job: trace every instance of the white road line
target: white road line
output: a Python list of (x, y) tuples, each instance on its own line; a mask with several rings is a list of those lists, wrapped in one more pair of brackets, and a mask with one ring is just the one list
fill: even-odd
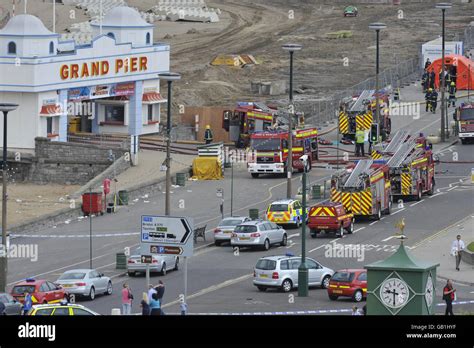
[(360, 228), (355, 230), (353, 233), (356, 233), (366, 228), (367, 227), (362, 227)]
[(395, 236), (391, 236), (387, 238), (382, 240), (382, 242), (385, 242), (393, 238), (395, 238)]
[(455, 186), (451, 188), (446, 191), (450, 191), (458, 188), (458, 186)]
[(394, 215), (400, 212), (405, 210), (407, 208), (403, 208), (401, 209), (396, 211), (391, 214), (392, 215)]
[(375, 221), (369, 224), (371, 226), (377, 223), (379, 221)]
[(286, 245), (286, 249), (288, 249), (296, 245), (297, 244), (299, 243), (293, 243), (291, 244), (287, 246)]
[(290, 235), (287, 237), (290, 238), (295, 237), (301, 235), (298, 233)]
[(425, 200), (423, 199), (419, 201), (410, 205), (411, 207), (421, 203)]
[(451, 188), (454, 186), (452, 185), (456, 185), (459, 183), (450, 183), (449, 186)]
[(335, 239), (330, 241), (329, 243), (332, 243), (342, 238), (337, 238)]
[(438, 193), (429, 197), (431, 199), (435, 197), (446, 193), (442, 192), (439, 192), (441, 193)]
[(317, 250), (321, 248), (326, 246), (326, 244), (322, 244), (324, 245), (321, 245), (315, 248), (308, 251), (309, 253)]
[(381, 221), (385, 219), (387, 217), (383, 217), (379, 220)]

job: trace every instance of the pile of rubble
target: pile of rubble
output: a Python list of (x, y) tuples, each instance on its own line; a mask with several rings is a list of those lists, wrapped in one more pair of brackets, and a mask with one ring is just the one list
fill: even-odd
[(157, 15), (165, 16), (166, 20), (172, 21), (176, 21), (180, 20), (184, 21), (207, 22), (214, 23), (219, 21), (219, 16), (221, 13), (220, 9), (208, 8), (204, 1), (205, 0), (159, 0), (159, 3), (149, 11)]

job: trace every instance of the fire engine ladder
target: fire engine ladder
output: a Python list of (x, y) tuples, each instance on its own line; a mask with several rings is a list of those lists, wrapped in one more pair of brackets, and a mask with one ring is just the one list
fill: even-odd
[(396, 153), (398, 150), (405, 142), (410, 135), (409, 131), (407, 130), (399, 130), (394, 136), (390, 142), (384, 150), (384, 152), (389, 153)]
[(402, 164), (407, 158), (416, 146), (416, 142), (414, 138), (410, 141), (406, 142), (401, 145), (397, 151), (390, 159), (387, 164), (390, 168), (396, 168), (401, 166)]
[(271, 109), (268, 106), (262, 103), (258, 102), (254, 102), (254, 107), (262, 111), (263, 112), (272, 113), (275, 111)]
[(366, 108), (364, 105), (364, 101), (369, 100), (375, 92), (375, 90), (364, 90), (353, 105), (352, 106), (349, 111), (354, 112), (360, 112), (365, 110)]
[(355, 187), (359, 187), (360, 185), (360, 175), (364, 173), (368, 173), (373, 163), (373, 159), (368, 159), (366, 160), (360, 160), (357, 164), (344, 184), (344, 188)]

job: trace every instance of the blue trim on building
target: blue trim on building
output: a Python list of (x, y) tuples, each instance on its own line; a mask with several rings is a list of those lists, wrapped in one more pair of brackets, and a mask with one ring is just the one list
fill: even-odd
[(129, 114), (128, 131), (129, 135), (141, 135), (143, 130), (142, 111), (143, 87), (143, 81), (135, 81), (135, 94), (131, 95), (129, 101)]
[[(62, 142), (67, 142), (68, 125), (67, 110), (68, 109), (64, 110), (63, 109), (63, 113), (59, 118), (59, 138), (58, 140)], [(59, 95), (58, 97), (60, 105), (66, 105), (66, 104), (68, 97), (68, 91), (67, 89), (63, 89), (59, 91)]]
[(0, 37), (12, 37), (31, 38), (45, 38), (58, 37), (62, 36), (60, 34), (56, 34), (40, 35), (30, 35), (12, 34), (1, 34), (0, 32)]

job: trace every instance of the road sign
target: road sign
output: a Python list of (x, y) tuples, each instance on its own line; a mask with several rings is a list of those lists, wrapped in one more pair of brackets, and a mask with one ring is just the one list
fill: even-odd
[(193, 236), (193, 220), (185, 217), (159, 216), (150, 216), (148, 215), (141, 218), (141, 253), (145, 255), (152, 254), (164, 254), (186, 256), (192, 256), (194, 243)]
[(153, 261), (152, 255), (141, 255), (141, 263), (146, 264), (151, 264)]
[(223, 198), (223, 190), (222, 188), (218, 188), (217, 190), (216, 188), (216, 196), (219, 198)]

